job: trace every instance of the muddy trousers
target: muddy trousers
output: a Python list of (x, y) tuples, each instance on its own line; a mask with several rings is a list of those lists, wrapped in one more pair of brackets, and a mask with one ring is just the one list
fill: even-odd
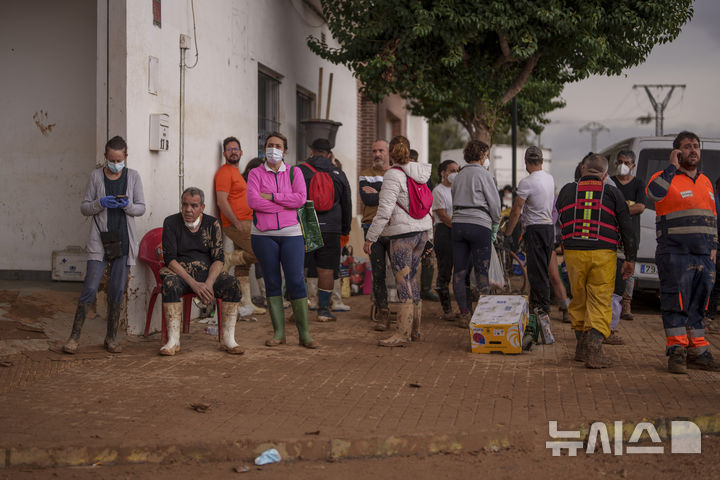
[[(162, 289), (162, 295), (163, 303), (177, 303), (182, 301), (183, 294), (194, 293), (190, 286), (178, 275), (171, 273), (163, 276)], [(218, 276), (213, 286), (214, 296), (225, 302), (241, 302), (241, 297), (240, 287), (235, 277), (225, 272), (221, 272)], [(208, 270), (203, 271), (199, 271), (192, 277), (199, 282), (204, 282), (207, 278)]]
[(417, 275), (425, 245), (429, 239), (429, 233), (424, 231), (415, 233), (413, 235), (390, 239), (390, 246), (389, 251), (391, 263), (396, 282), (398, 298), (401, 303), (413, 300), (416, 304), (420, 299), (420, 293), (417, 282)]
[(478, 288), (481, 295), (489, 294), (488, 270), (491, 252), (491, 232), (489, 228), (473, 224), (453, 222), (452, 235), (454, 268), (453, 279), (453, 288), (459, 310), (464, 314), (470, 313), (465, 286), (468, 273), (470, 266), (474, 269)]
[(671, 254), (656, 254), (656, 261), (660, 283), (661, 314), (667, 340), (666, 347), (666, 354), (678, 346), (685, 347), (690, 355), (699, 355), (707, 351), (709, 345), (705, 337), (705, 327), (703, 315), (715, 280), (716, 268), (709, 255)]
[(548, 270), (552, 249), (554, 242), (554, 225), (528, 225), (524, 235), (527, 257), (527, 268), (528, 278), (530, 285), (530, 296), (529, 300), (531, 312), (538, 308), (545, 313), (549, 313), (550, 301), (550, 284)]
[(243, 276), (248, 277), (251, 264), (257, 263), (257, 259), (253, 252), (251, 241), (251, 230), (252, 220), (242, 220), (243, 230), (239, 230), (233, 225), (229, 225), (223, 228), (223, 232), (227, 237), (231, 239), (236, 249), (240, 249), (243, 251), (244, 263), (243, 265), (235, 265), (235, 276), (239, 277)]
[[(370, 257), (372, 276), (372, 284), (374, 304), (380, 309), (384, 309), (388, 308), (388, 298), (386, 282), (386, 255), (388, 254), (390, 246), (390, 239), (387, 237), (380, 237), (372, 244)], [(364, 234), (366, 237), (370, 224), (363, 224)]]
[(571, 319), (571, 329), (581, 332), (595, 329), (606, 338), (610, 335), (610, 327), (612, 319), (612, 310), (611, 299), (615, 283), (616, 265), (617, 255), (615, 251), (606, 249), (596, 250), (565, 250), (564, 258), (566, 263), (573, 296), (568, 308)]
[[(125, 287), (129, 271), (129, 267), (127, 264), (127, 256), (123, 256), (111, 261), (110, 274), (107, 293), (109, 302), (121, 303), (123, 300)], [(108, 262), (104, 261), (88, 260), (87, 265), (87, 269), (82, 291), (79, 299), (79, 303), (90, 304), (94, 302), (98, 289)]]

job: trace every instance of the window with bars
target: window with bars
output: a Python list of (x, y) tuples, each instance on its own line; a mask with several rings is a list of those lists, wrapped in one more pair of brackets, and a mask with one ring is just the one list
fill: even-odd
[(307, 139), (305, 133), (305, 126), (300, 122), (313, 118), (314, 104), (314, 95), (313, 95), (299, 88), (296, 92), (296, 121), (297, 129), (296, 136), (297, 150), (296, 163), (300, 163), (309, 157), (309, 149), (307, 146)]
[(279, 131), (280, 126), (279, 117), (279, 91), (280, 81), (276, 78), (259, 70), (258, 75), (258, 157), (264, 157), (264, 140), (267, 134), (273, 131)]

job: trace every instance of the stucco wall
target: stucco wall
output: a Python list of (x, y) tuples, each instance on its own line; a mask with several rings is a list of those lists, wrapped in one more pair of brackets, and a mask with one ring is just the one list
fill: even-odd
[[(214, 173), (222, 162), (220, 143), (225, 136), (233, 135), (239, 138), (244, 152), (240, 167), (257, 154), (258, 64), (282, 75), (280, 90), (280, 129), (289, 139), (288, 162), (295, 163), (296, 109), (296, 86), (317, 93), (318, 68), (323, 65), (325, 73), (322, 111), (324, 116), (329, 71), (335, 73), (330, 118), (343, 123), (339, 130), (334, 152), (342, 161), (352, 188), (357, 185), (355, 168), (357, 120), (355, 80), (347, 69), (322, 61), (306, 48), (305, 37), (327, 30), (319, 18), (307, 10), (303, 2), (278, 0), (262, 1), (225, 1), (194, 2), (199, 58), (196, 68), (186, 70), (185, 103), (185, 187), (196, 186), (206, 191), (206, 212), (216, 213), (212, 194)], [(139, 171), (145, 185), (147, 213), (137, 221), (140, 233), (161, 225), (164, 217), (178, 211), (179, 111), (179, 37), (181, 33), (194, 37), (190, 2), (162, 2), (162, 29), (152, 25), (152, 1), (128, 0), (127, 5), (127, 138), (130, 148), (128, 164)], [(129, 333), (140, 333), (152, 280), (146, 268), (141, 266), (133, 270), (129, 289), (128, 320)], [(170, 151), (157, 153), (147, 150), (150, 113), (167, 113), (170, 117)], [(148, 94), (148, 56), (159, 58), (158, 94)], [(194, 42), (186, 62), (191, 65), (195, 62)], [(153, 329), (159, 328), (159, 305), (155, 313)]]
[(0, 167), (0, 207), (3, 212), (3, 223), (0, 238), (0, 270), (51, 270), (51, 250), (63, 249), (68, 245), (85, 245), (90, 222), (78, 212), (89, 173), (96, 164), (96, 4), (94, 0), (74, 0), (70, 2), (7, 0), (0, 7), (0, 92)]

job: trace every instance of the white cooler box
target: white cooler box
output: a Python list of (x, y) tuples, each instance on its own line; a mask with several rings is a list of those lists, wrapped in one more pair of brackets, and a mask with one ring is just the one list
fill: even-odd
[(85, 277), (87, 262), (87, 252), (84, 248), (77, 246), (68, 246), (65, 250), (59, 251), (53, 251), (52, 256), (52, 271), (51, 276), (52, 280), (65, 281), (76, 281), (83, 282)]
[(522, 352), (522, 340), (529, 316), (529, 306), (527, 297), (520, 295), (486, 295), (480, 296), (469, 326), (471, 345), (471, 352), (476, 353), (491, 353), (495, 352), (511, 354), (518, 354)]

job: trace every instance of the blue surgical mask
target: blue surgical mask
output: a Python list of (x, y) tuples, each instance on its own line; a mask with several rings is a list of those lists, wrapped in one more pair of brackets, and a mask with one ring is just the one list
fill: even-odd
[(266, 148), (265, 153), (265, 157), (269, 163), (274, 164), (278, 164), (282, 162), (283, 156), (283, 151), (279, 149), (270, 147), (272, 148)]
[(117, 163), (108, 162), (107, 167), (114, 173), (119, 173), (124, 169), (125, 165), (125, 161)]

